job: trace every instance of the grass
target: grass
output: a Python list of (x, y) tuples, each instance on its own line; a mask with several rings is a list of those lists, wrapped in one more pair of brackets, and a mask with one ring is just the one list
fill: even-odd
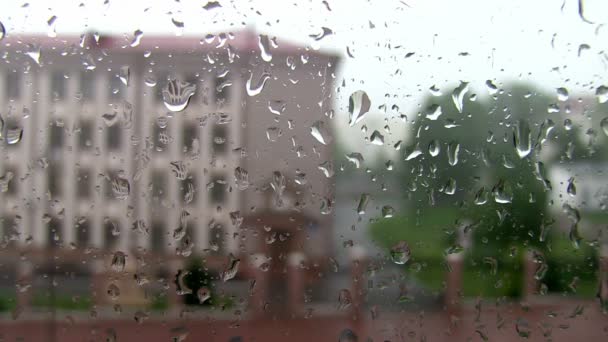
[(53, 299), (48, 295), (42, 295), (38, 294), (33, 296), (31, 300), (31, 304), (33, 307), (46, 308), (51, 308), (63, 310), (78, 311), (85, 311), (90, 310), (92, 306), (92, 302), (91, 298), (87, 297), (80, 296), (56, 295)]
[[(413, 278), (420, 282), (430, 291), (442, 291), (448, 271), (445, 262), (445, 251), (454, 239), (452, 226), (458, 217), (458, 211), (450, 208), (429, 208), (411, 216), (382, 219), (373, 224), (370, 231), (373, 240), (388, 251), (396, 243), (403, 240), (409, 244), (413, 258), (402, 268)], [(553, 234), (551, 238), (548, 251), (545, 256), (550, 267), (543, 281), (547, 286), (550, 293), (566, 294), (589, 298), (594, 297), (597, 289), (597, 258), (595, 248), (582, 243), (579, 249), (574, 248), (567, 236), (563, 234)], [(466, 253), (463, 280), (463, 292), (466, 297), (482, 296), (487, 297), (517, 297), (521, 295), (523, 280), (523, 263), (521, 257), (525, 248), (517, 245), (519, 252), (517, 257), (511, 257), (503, 253), (496, 257), (498, 264), (497, 272), (493, 274), (488, 264), (484, 263), (483, 256), (486, 252), (492, 252), (492, 249), (477, 249), (475, 253)]]

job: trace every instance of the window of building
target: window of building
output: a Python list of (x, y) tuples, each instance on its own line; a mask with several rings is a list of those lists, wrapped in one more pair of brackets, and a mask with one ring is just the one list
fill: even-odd
[(94, 136), (93, 123), (88, 120), (84, 120), (80, 122), (80, 131), (78, 135), (78, 143), (79, 149), (83, 150), (87, 150), (91, 148), (93, 144)]
[(111, 151), (120, 150), (122, 142), (122, 130), (119, 124), (115, 124), (105, 129), (106, 135), (106, 148)]
[(4, 247), (11, 245), (15, 245), (15, 240), (19, 235), (19, 229), (18, 225), (17, 220), (14, 215), (6, 215), (0, 219), (0, 228), (2, 231), (2, 238), (0, 241), (0, 246)]
[(167, 126), (166, 128), (162, 128), (160, 127), (156, 124), (154, 124), (153, 129), (153, 140), (155, 148), (155, 152), (163, 152), (167, 150), (170, 142), (170, 138)]
[(194, 142), (196, 138), (197, 140), (199, 135), (198, 132), (198, 126), (194, 124), (190, 123), (183, 125), (183, 130), (182, 143), (183, 151), (187, 151), (192, 148), (193, 142)]
[(161, 200), (166, 196), (167, 190), (166, 172), (161, 170), (155, 170), (152, 174), (151, 178), (152, 186), (152, 195), (154, 199)]
[(62, 243), (62, 221), (55, 217), (54, 217), (47, 223), (47, 231), (48, 233), (47, 238), (48, 238), (47, 242), (47, 246), (54, 248), (59, 247)]
[(82, 248), (88, 246), (90, 241), (90, 234), (91, 236), (89, 220), (86, 218), (80, 218), (76, 224), (76, 241), (78, 246)]
[(180, 182), (180, 190), (182, 203), (187, 204), (196, 203), (198, 195), (197, 192), (197, 180), (195, 175), (190, 175), (187, 179)]
[(7, 71), (5, 79), (5, 93), (6, 97), (10, 100), (16, 100), (20, 98), (21, 94), (21, 74), (17, 72), (13, 71)]
[(77, 197), (81, 199), (86, 199), (91, 197), (92, 193), (92, 186), (91, 171), (87, 169), (78, 169), (77, 174), (77, 183), (76, 185)]
[(64, 143), (64, 128), (57, 125), (57, 124), (53, 122), (50, 124), (49, 133), (49, 144), (52, 149), (60, 149), (63, 147)]
[(230, 100), (230, 92), (231, 86), (229, 86), (230, 80), (226, 77), (221, 78), (217, 77), (215, 80), (215, 95), (216, 103), (227, 104)]
[(116, 179), (118, 175), (118, 171), (116, 170), (106, 170), (105, 174), (107, 178), (103, 183), (104, 183), (104, 195), (105, 199), (109, 200), (113, 200), (116, 199), (113, 188), (112, 187), (112, 180)]
[(51, 90), (52, 98), (58, 100), (65, 100), (67, 93), (67, 81), (65, 71), (56, 70), (51, 73)]
[(152, 223), (150, 235), (150, 250), (157, 253), (160, 253), (164, 251), (165, 237), (166, 235), (164, 222), (156, 221)]
[(158, 75), (157, 79), (157, 83), (155, 87), (155, 98), (156, 102), (161, 103), (163, 102), (163, 90), (167, 84), (168, 80), (168, 73), (164, 72), (163, 72)]
[(94, 101), (95, 97), (95, 73), (91, 71), (84, 71), (80, 73), (80, 90), (82, 94), (83, 101), (90, 102)]
[(116, 249), (120, 231), (119, 223), (113, 219), (105, 218), (103, 222), (104, 247), (108, 250), (112, 250)]
[(212, 178), (212, 182), (210, 184), (211, 189), (210, 190), (210, 198), (211, 202), (215, 204), (220, 205), (224, 203), (226, 198), (226, 190), (227, 186), (226, 185), (225, 178), (221, 176), (217, 175)]
[(124, 84), (117, 75), (111, 74), (109, 77), (109, 87), (108, 92), (109, 90), (108, 96), (110, 99), (117, 100), (122, 99), (126, 97), (126, 87)]
[(225, 241), (226, 239), (224, 225), (218, 222), (212, 221), (209, 226), (209, 242), (211, 250), (219, 253), (223, 253), (225, 249)]
[(62, 189), (63, 179), (62, 168), (60, 162), (52, 161), (47, 168), (47, 176), (48, 190), (51, 194), (53, 196), (57, 197), (62, 195)]

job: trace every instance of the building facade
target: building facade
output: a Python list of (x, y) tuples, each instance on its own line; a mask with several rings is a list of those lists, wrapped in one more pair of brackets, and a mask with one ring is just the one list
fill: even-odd
[[(208, 265), (221, 271), (230, 255), (240, 258), (243, 275), (253, 274), (270, 254), (262, 241), (297, 239), (284, 253), (321, 257), (331, 249), (331, 214), (319, 209), (334, 194), (331, 170), (331, 142), (316, 140), (309, 131), (315, 122), (331, 123), (337, 57), (302, 47), (285, 44), (247, 30), (196, 38), (83, 36), (79, 37), (8, 37), (0, 42), (1, 63), (0, 94), (3, 139), (0, 163), (3, 268), (19, 281), (70, 263), (100, 276), (111, 270), (111, 261), (118, 251), (127, 255), (125, 270), (136, 274), (142, 269), (164, 268), (170, 277), (192, 255), (203, 257)], [(265, 220), (284, 226), (274, 233)], [(35, 280), (23, 280), (35, 287)]]

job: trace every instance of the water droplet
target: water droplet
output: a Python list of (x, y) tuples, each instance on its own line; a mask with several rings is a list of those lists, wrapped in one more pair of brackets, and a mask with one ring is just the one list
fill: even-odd
[(349, 290), (347, 289), (342, 289), (339, 291), (338, 302), (338, 309), (340, 310), (344, 310), (348, 308), (352, 305), (352, 296)]
[(28, 56), (39, 66), (40, 66), (40, 62), (41, 52), (40, 46), (33, 44), (27, 44), (27, 49), (25, 53)]
[(188, 285), (185, 280), (186, 276), (190, 274), (190, 272), (185, 270), (178, 270), (178, 271), (175, 278), (176, 280), (176, 291), (177, 295), (187, 295), (192, 294), (192, 290)]
[(271, 142), (276, 142), (283, 134), (282, 130), (278, 127), (274, 126), (270, 127), (266, 130), (266, 135), (267, 139)]
[(157, 82), (157, 80), (155, 76), (153, 75), (147, 75), (149, 76), (145, 76), (144, 81), (145, 85), (149, 87), (153, 87), (156, 86)]
[(181, 81), (177, 79), (170, 79), (162, 90), (163, 101), (165, 105), (170, 111), (175, 112), (180, 112), (184, 110), (187, 106), (191, 97), (195, 94), (196, 90), (196, 85)]
[(520, 337), (525, 338), (529, 338), (531, 334), (531, 329), (528, 322), (524, 319), (522, 318), (518, 318), (515, 325), (516, 331)]
[(6, 35), (6, 31), (5, 27), (1, 21), (0, 24), (0, 41), (3, 40)]
[(348, 107), (349, 115), (349, 124), (351, 127), (360, 122), (369, 111), (371, 106), (370, 100), (366, 92), (361, 90), (353, 92), (349, 98), (349, 109)]
[(178, 20), (174, 18), (171, 19), (171, 20), (176, 29), (176, 36), (181, 36), (183, 35), (184, 25), (183, 21)]
[(330, 133), (328, 128), (326, 127), (325, 122), (319, 120), (314, 122), (311, 127), (311, 134), (316, 140), (324, 145), (326, 145), (332, 142), (333, 138)]
[(440, 152), (440, 143), (435, 139), (431, 141), (428, 146), (428, 152), (432, 157), (436, 157)]
[(6, 140), (8, 145), (14, 145), (20, 142), (22, 138), (23, 134), (23, 130), (22, 127), (12, 127), (7, 130), (6, 136)]
[(405, 160), (408, 161), (414, 159), (421, 155), (423, 153), (419, 145), (419, 143), (416, 143), (411, 149), (408, 153), (407, 151), (406, 154)]
[(138, 29), (139, 30), (135, 30), (133, 34), (133, 39), (130, 44), (131, 47), (135, 47), (139, 45), (143, 36), (143, 32), (142, 31)]
[(392, 261), (396, 264), (402, 265), (407, 263), (411, 257), (411, 251), (409, 245), (404, 241), (400, 241), (392, 247), (391, 246), (390, 252), (390, 256)]
[(334, 169), (333, 165), (330, 161), (326, 161), (318, 165), (318, 169), (322, 171), (326, 178), (330, 178), (333, 177), (334, 173)]
[(112, 283), (108, 286), (107, 291), (107, 293), (111, 300), (117, 300), (120, 295), (120, 291), (119, 287), (116, 284)]
[(57, 35), (56, 30), (56, 26), (57, 16), (53, 15), (47, 21), (48, 30), (47, 33), (48, 37), (55, 38)]
[(436, 104), (432, 104), (426, 109), (425, 114), (426, 118), (433, 121), (437, 120), (442, 114), (442, 107)]
[(435, 86), (437, 85), (432, 85), (429, 89), (430, 94), (437, 97), (442, 95), (442, 93), (440, 89)]
[(382, 216), (385, 218), (392, 218), (394, 215), (394, 211), (393, 207), (386, 205), (387, 206), (383, 206), (381, 212), (382, 210)]
[(481, 187), (477, 192), (475, 195), (474, 202), (474, 204), (478, 205), (482, 205), (488, 202), (488, 191), (484, 188), (486, 187)]
[(249, 179), (248, 172), (244, 169), (240, 167), (236, 167), (234, 171), (235, 182), (238, 189), (241, 190), (246, 190), (249, 186)]
[(570, 177), (568, 180), (567, 191), (568, 195), (572, 196), (576, 196), (576, 187), (574, 183), (574, 177)]
[(140, 310), (139, 310), (135, 312), (134, 316), (134, 320), (139, 324), (143, 323), (145, 321), (149, 318), (149, 315), (146, 313)]
[(308, 36), (312, 38), (316, 41), (318, 41), (334, 33), (333, 32), (331, 29), (330, 29), (326, 27), (322, 27), (322, 32), (321, 32), (317, 34), (312, 34)]
[(558, 102), (559, 101), (564, 102), (568, 100), (569, 96), (569, 93), (567, 89), (563, 87), (561, 87), (556, 89)]
[(267, 35), (262, 35), (262, 33), (259, 37), (258, 41), (258, 45), (260, 49), (262, 59), (266, 62), (270, 62), (272, 59), (272, 54), (270, 50), (270, 41)]
[(370, 199), (370, 195), (366, 193), (362, 193), (364, 194), (361, 194), (357, 208), (357, 213), (360, 215), (364, 215), (369, 201)]
[(602, 129), (602, 130), (607, 137), (608, 135), (608, 117), (606, 117), (601, 120), (600, 125)]
[(129, 66), (122, 66), (119, 71), (119, 78), (124, 85), (128, 87), (129, 86), (130, 76), (130, 70)]
[(272, 179), (270, 183), (271, 187), (274, 191), (275, 196), (274, 197), (274, 202), (277, 207), (282, 207), (283, 203), (282, 199), (283, 193), (286, 187), (286, 181), (284, 175), (279, 171), (273, 171)]
[(126, 257), (125, 253), (118, 251), (116, 252), (115, 252), (112, 258), (111, 265), (111, 269), (115, 272), (123, 272), (125, 268), (126, 262)]
[(240, 259), (239, 259), (233, 256), (235, 255), (230, 254), (229, 257), (229, 261), (225, 269), (222, 271), (221, 276), (222, 281), (226, 282), (227, 281), (234, 278), (236, 275), (238, 271), (240, 263)]
[(453, 178), (449, 178), (445, 185), (443, 189), (443, 192), (448, 195), (452, 195), (455, 193), (456, 189), (456, 182)]
[(493, 96), (494, 95), (498, 93), (498, 87), (491, 81), (493, 80), (486, 80), (486, 82), (485, 82), (489, 95)]
[(330, 198), (324, 197), (321, 201), (320, 211), (322, 215), (330, 215), (333, 210), (333, 202)]
[(384, 144), (384, 137), (381, 133), (376, 130), (375, 130), (370, 137), (370, 143), (374, 145), (381, 146)]
[(531, 151), (532, 147), (531, 138), (531, 132), (527, 120), (520, 119), (514, 128), (513, 139), (516, 150), (519, 157), (522, 158), (526, 157)]
[(356, 333), (355, 333), (350, 329), (345, 329), (340, 332), (338, 342), (358, 342), (358, 337)]
[(111, 180), (111, 188), (114, 195), (116, 199), (121, 200), (126, 200), (130, 193), (130, 184), (127, 178), (123, 174), (119, 174)]
[(459, 143), (453, 141), (448, 144), (447, 150), (448, 160), (449, 165), (454, 166), (458, 163), (459, 157), (460, 144)]
[(495, 202), (503, 204), (512, 202), (513, 195), (510, 188), (507, 183), (503, 180), (500, 180), (494, 187), (492, 191), (495, 199)]
[(259, 77), (255, 83), (255, 84), (252, 83), (253, 79), (253, 72), (251, 72), (249, 77), (247, 81), (246, 82), (246, 90), (248, 95), (251, 96), (255, 96), (261, 93), (265, 87), (266, 83), (271, 76), (270, 74), (265, 72)]
[(9, 184), (11, 180), (12, 180), (14, 175), (13, 174), (11, 171), (7, 171), (5, 174), (0, 177), (0, 192), (2, 192), (4, 193), (8, 191)]
[(352, 163), (354, 164), (354, 165), (357, 169), (361, 166), (364, 161), (364, 159), (363, 157), (360, 153), (354, 152), (353, 153), (346, 155), (347, 160)]
[(105, 113), (102, 115), (102, 119), (105, 125), (108, 127), (112, 126), (118, 122), (118, 117), (117, 112), (113, 112), (109, 113)]
[(211, 298), (211, 292), (209, 288), (203, 286), (197, 290), (197, 297), (199, 301), (199, 304), (203, 304), (204, 303)]
[(596, 93), (595, 93), (598, 99), (599, 103), (604, 103), (608, 101), (608, 87), (603, 85), (601, 85), (596, 89)]
[(186, 179), (188, 174), (186, 166), (184, 162), (182, 161), (172, 161), (174, 162), (170, 162), (170, 167), (172, 172), (175, 176), (176, 178), (180, 180), (184, 180)]
[(463, 109), (463, 100), (465, 95), (468, 91), (468, 86), (469, 86), (468, 82), (461, 81), (459, 87), (455, 88), (452, 94), (452, 99), (459, 113), (462, 113)]

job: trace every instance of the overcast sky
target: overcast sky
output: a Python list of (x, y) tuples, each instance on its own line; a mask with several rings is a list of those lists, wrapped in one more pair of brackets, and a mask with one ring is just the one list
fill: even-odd
[[(369, 1), (364, 0), (246, 1), (218, 1), (221, 6), (207, 10), (202, 7), (209, 1), (114, 0), (76, 1), (51, 1), (40, 0), (25, 2), (5, 1), (0, 16), (8, 35), (18, 35), (25, 32), (49, 32), (47, 21), (56, 15), (55, 28), (58, 34), (91, 31), (132, 35), (135, 30), (143, 31), (144, 35), (161, 34), (175, 35), (177, 30), (171, 19), (184, 22), (183, 35), (201, 36), (205, 33), (229, 30), (250, 26), (261, 32), (343, 54), (344, 58), (339, 81), (346, 79), (346, 87), (341, 89), (337, 104), (338, 113), (346, 112), (348, 95), (355, 90), (363, 89), (370, 95), (373, 109), (384, 103), (389, 107), (396, 103), (403, 112), (411, 112), (433, 85), (449, 93), (460, 79), (472, 83), (472, 92), (483, 93), (483, 82), (488, 79), (502, 81), (515, 79), (530, 80), (550, 90), (563, 86), (574, 92), (591, 92), (606, 81), (608, 61), (601, 52), (608, 49), (608, 19), (608, 1), (598, 0), (584, 1), (585, 18), (593, 23), (585, 22), (579, 15), (578, 0), (515, 0), (503, 1), (481, 0), (391, 0)], [(385, 115), (375, 110), (365, 121), (371, 129), (384, 126)], [(323, 26), (331, 29), (334, 33), (317, 43), (308, 36), (320, 33)], [(348, 118), (338, 114), (340, 131), (348, 132), (355, 140), (362, 141), (361, 136), (349, 133), (353, 128), (343, 127)], [(590, 48), (578, 56), (580, 44), (587, 44)], [(347, 46), (355, 58), (346, 56)], [(404, 57), (407, 52), (415, 52), (411, 58)], [(387, 140), (393, 142), (399, 138), (395, 136)]]

